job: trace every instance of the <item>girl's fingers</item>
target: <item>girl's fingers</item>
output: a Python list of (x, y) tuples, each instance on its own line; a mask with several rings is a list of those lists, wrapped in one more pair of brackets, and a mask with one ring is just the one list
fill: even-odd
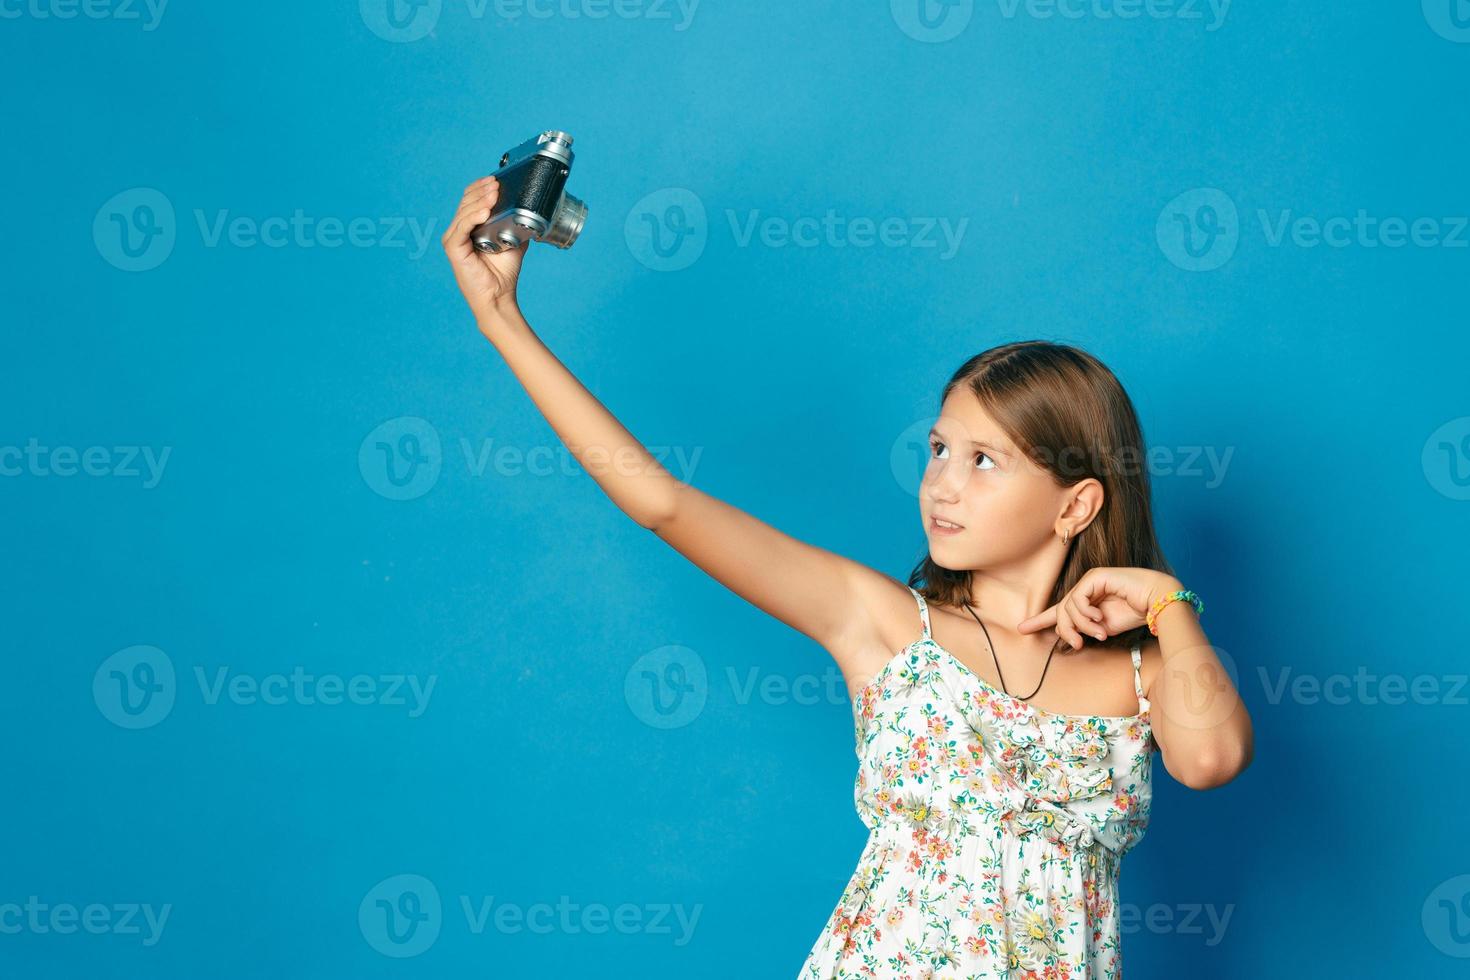
[(1096, 639), (1102, 640), (1106, 638), (1106, 630), (1099, 624), (1101, 620), (1101, 613), (1089, 604), (1086, 597), (1075, 591), (1067, 599), (1068, 608), (1079, 629), (1083, 630)]
[(498, 183), (492, 175), (475, 181), (466, 187), (458, 208), (441, 240), (451, 260), (462, 261), (470, 257), (475, 251), (469, 240), (470, 232), (478, 225), (488, 219), (498, 195)]
[(493, 182), (498, 182), (494, 175), (489, 175), (472, 182), (465, 189), (464, 197), (467, 198), (477, 193), (481, 193), (489, 185)]
[(469, 240), (472, 230), (487, 220), (493, 211), (493, 200), (487, 204), (482, 200), (478, 203), (468, 198), (454, 218), (444, 237), (445, 246), (452, 246), (462, 256), (475, 250)]
[(1108, 590), (1105, 578), (1094, 569), (1085, 574), (1071, 591), (1070, 596), (1075, 602), (1075, 607), (1080, 617), (1079, 622), (1087, 626), (1089, 632), (1101, 639), (1106, 639), (1107, 632), (1102, 626), (1105, 622), (1105, 616), (1094, 602), (1094, 597), (1106, 597)]
[(498, 200), (499, 185), (495, 178), (489, 177), (470, 186), (463, 197), (460, 208), (454, 217), (444, 237), (445, 247), (452, 247), (457, 257), (464, 258), (474, 251), (474, 246), (468, 241), (474, 228), (488, 220)]
[(1074, 621), (1079, 627), (1087, 625), (1090, 618), (1084, 611), (1081, 600), (1075, 589), (1062, 600), (1064, 606)]
[(442, 243), (451, 260), (457, 262), (465, 261), (475, 254), (476, 250), (470, 240), (470, 234), (473, 228), (488, 218), (491, 212), (490, 207), (483, 207), (476, 210), (461, 209), (451, 222), (442, 239)]
[(1084, 642), (1082, 637), (1073, 626), (1071, 615), (1064, 609), (1059, 609), (1057, 616), (1057, 623), (1056, 628), (1059, 635), (1075, 650), (1081, 649)]
[(486, 182), (478, 187), (475, 194), (469, 196), (470, 200), (478, 199), (489, 206), (494, 206), (498, 199), (500, 188), (498, 182), (493, 178), (488, 178)]
[(483, 204), (478, 206), (468, 206), (462, 209), (455, 215), (451, 227), (454, 237), (467, 239), (471, 231), (477, 226), (487, 220), (492, 212), (492, 207)]
[(492, 207), (498, 198), (498, 183), (492, 178), (485, 178), (468, 186), (459, 203), (454, 220), (455, 224), (466, 211)]
[(480, 189), (466, 194), (455, 217), (456, 224), (468, 213), (478, 213), (492, 210), (498, 199), (498, 185), (492, 185), (487, 189)]
[(1050, 626), (1057, 622), (1058, 606), (1054, 605), (1042, 612), (1019, 623), (1017, 627), (1019, 632), (1027, 633)]
[(1074, 592), (1068, 597), (1063, 599), (1063, 603), (1067, 608), (1067, 618), (1078, 635), (1082, 635), (1082, 629), (1092, 633), (1092, 624), (1078, 606), (1078, 598)]

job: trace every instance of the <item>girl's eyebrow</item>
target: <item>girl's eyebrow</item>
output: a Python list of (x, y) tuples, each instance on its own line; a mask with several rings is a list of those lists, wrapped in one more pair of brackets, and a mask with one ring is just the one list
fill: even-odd
[[(967, 442), (973, 447), (986, 449), (1009, 456), (1013, 454), (1010, 451), (1002, 447), (983, 441), (960, 440)], [(938, 438), (943, 441), (944, 437), (937, 432), (937, 429), (931, 428), (928, 436)]]

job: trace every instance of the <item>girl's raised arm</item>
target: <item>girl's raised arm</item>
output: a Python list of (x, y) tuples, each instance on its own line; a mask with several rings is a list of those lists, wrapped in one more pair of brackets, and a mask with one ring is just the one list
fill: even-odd
[(474, 250), (469, 232), (488, 218), (499, 193), (495, 179), (487, 177), (470, 185), (442, 242), (458, 283), (483, 334), (491, 341), (562, 441), (618, 507), (738, 595), (822, 645), (833, 655), (854, 689), (887, 659), (889, 652), (877, 629), (875, 611), (888, 603), (908, 601), (905, 588), (894, 579), (857, 562), (800, 541), (672, 476), (538, 338), (519, 311), (515, 290), (527, 246), (489, 255)]

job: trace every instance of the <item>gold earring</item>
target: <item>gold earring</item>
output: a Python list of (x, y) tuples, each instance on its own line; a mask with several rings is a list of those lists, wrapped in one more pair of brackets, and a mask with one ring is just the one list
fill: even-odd
[(1070, 529), (1065, 529), (1062, 540), (1065, 547), (1067, 543), (1070, 535)]

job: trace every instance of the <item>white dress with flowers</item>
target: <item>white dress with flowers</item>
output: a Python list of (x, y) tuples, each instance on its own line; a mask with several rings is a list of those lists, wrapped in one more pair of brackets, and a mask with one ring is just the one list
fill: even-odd
[(1139, 671), (1140, 649), (1131, 650), (1140, 713), (1130, 716), (1067, 715), (1043, 711), (990, 685), (932, 640), (926, 601), (914, 589), (924, 635), (895, 655), (853, 702), (858, 765), (855, 792), (857, 813), (870, 832), (854, 873), (801, 969), (797, 980), (984, 980), (1015, 977), (1053, 980), (1121, 980), (1118, 880), (1121, 857), (1143, 837), (1149, 818), (1154, 743)]

